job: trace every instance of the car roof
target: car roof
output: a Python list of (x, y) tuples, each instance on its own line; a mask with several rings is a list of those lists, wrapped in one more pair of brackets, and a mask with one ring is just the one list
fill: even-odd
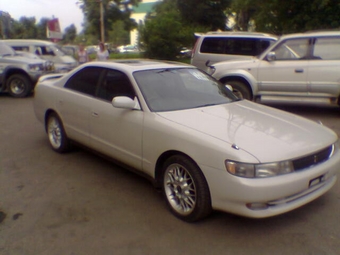
[(304, 38), (313, 37), (321, 37), (336, 36), (340, 36), (340, 31), (306, 31), (308, 32), (300, 33), (296, 33), (284, 35), (281, 36), (281, 39), (295, 38), (298, 37)]
[(195, 33), (195, 36), (198, 37), (234, 37), (249, 38), (268, 37), (275, 39), (279, 38), (275, 35), (267, 33), (256, 32), (236, 31), (209, 31), (211, 32), (203, 33)]
[(6, 43), (15, 43), (19, 45), (35, 44), (36, 45), (54, 45), (54, 43), (49, 41), (42, 40), (26, 39), (7, 39), (3, 41)]
[(96, 61), (89, 62), (83, 65), (86, 66), (94, 66), (112, 68), (119, 68), (126, 71), (127, 72), (132, 72), (130, 73), (137, 71), (157, 69), (172, 68), (191, 68), (195, 69), (197, 68), (193, 66), (188, 64), (172, 61), (153, 60), (149, 59), (122, 59), (118, 60)]

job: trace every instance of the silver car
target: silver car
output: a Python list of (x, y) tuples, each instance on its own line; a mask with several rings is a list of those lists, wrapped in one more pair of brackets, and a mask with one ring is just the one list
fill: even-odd
[(226, 87), (195, 67), (181, 64), (138, 60), (128, 60), (112, 62), (93, 62), (85, 64), (64, 75), (52, 75), (42, 78), (35, 89), (34, 108), (36, 116), (43, 123), (51, 148), (58, 152), (66, 152), (72, 143), (78, 143), (115, 160), (149, 178), (156, 187), (160, 187), (171, 212), (184, 221), (194, 221), (204, 218), (214, 209), (254, 218), (274, 216), (297, 208), (313, 200), (327, 192), (335, 184), (340, 164), (340, 152), (337, 146), (337, 135), (331, 130), (321, 125), (303, 118), (245, 100), (238, 100)]

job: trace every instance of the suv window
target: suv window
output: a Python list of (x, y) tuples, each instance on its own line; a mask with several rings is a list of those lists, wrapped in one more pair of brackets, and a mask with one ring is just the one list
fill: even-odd
[(273, 50), (274, 51), (276, 56), (276, 60), (294, 60), (305, 59), (308, 55), (309, 44), (309, 40), (308, 38), (306, 39), (294, 39), (285, 41)]
[(232, 55), (240, 55), (255, 56), (261, 54), (264, 50), (270, 46), (270, 42), (271, 41), (257, 38), (242, 38), (210, 37), (206, 37), (203, 41), (200, 51), (203, 53), (227, 54)]
[(101, 73), (103, 70), (103, 68), (97, 67), (86, 67), (78, 72), (68, 80), (69, 81), (65, 84), (65, 88), (67, 88), (83, 93), (93, 96), (95, 95), (97, 83)]
[(326, 60), (340, 60), (340, 38), (338, 37), (336, 38), (317, 38), (315, 42), (313, 56), (316, 58)]

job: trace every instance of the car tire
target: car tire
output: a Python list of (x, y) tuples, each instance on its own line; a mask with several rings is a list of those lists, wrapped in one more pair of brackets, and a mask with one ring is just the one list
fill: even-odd
[(236, 81), (229, 81), (225, 83), (225, 85), (229, 85), (233, 88), (233, 92), (238, 98), (243, 99), (252, 100), (252, 95), (250, 90), (247, 85), (242, 82)]
[(22, 98), (28, 96), (31, 92), (33, 88), (31, 80), (26, 76), (22, 74), (13, 74), (15, 75), (11, 75), (7, 81), (7, 87), (9, 94), (13, 97), (18, 98)]
[(210, 193), (208, 185), (203, 174), (197, 165), (190, 159), (181, 155), (170, 156), (165, 162), (162, 173), (162, 191), (169, 209), (174, 215), (182, 220), (189, 222), (193, 222), (204, 218), (210, 214), (212, 210)]
[(53, 150), (57, 152), (62, 153), (66, 152), (70, 150), (70, 142), (65, 132), (62, 122), (59, 117), (54, 113), (52, 113), (48, 115), (46, 123), (46, 130), (48, 137), (49, 142)]

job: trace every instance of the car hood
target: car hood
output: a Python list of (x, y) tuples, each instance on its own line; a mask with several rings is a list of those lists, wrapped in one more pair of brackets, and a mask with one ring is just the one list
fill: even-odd
[(231, 69), (247, 68), (255, 66), (258, 61), (258, 59), (257, 57), (253, 57), (249, 59), (238, 60), (234, 60), (219, 62), (212, 65), (212, 66), (216, 68), (216, 69), (223, 68), (226, 66), (230, 66), (233, 68)]
[(241, 101), (222, 105), (179, 111), (158, 113), (159, 115), (170, 121), (202, 133), (202, 135), (210, 136), (223, 141), (231, 145), (235, 144), (239, 149), (247, 152), (254, 156), (260, 162), (270, 162), (291, 159), (310, 154), (334, 143), (337, 141), (337, 135), (331, 130), (317, 123), (286, 112), (244, 100)]

